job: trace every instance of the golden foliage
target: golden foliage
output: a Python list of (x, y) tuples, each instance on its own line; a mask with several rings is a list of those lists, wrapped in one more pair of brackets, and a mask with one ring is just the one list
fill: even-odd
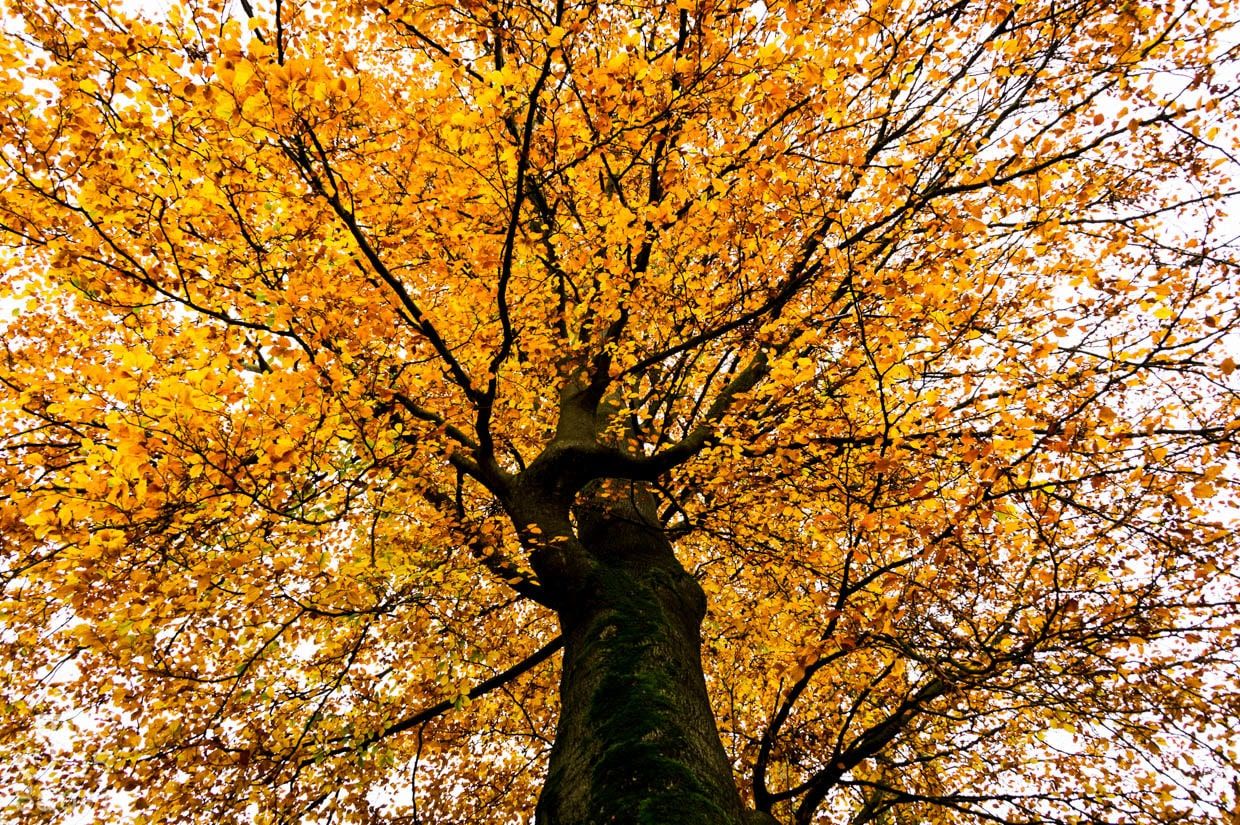
[(592, 475), (653, 480), (680, 557), (710, 595), (704, 661), (724, 741), (748, 796), (786, 822), (1217, 822), (1235, 808), (1237, 688), (1237, 260), (1226, 225), (1235, 170), (1235, 10), (1224, 3), (1025, 0), (922, 0), (735, 3), (331, 2), (179, 3), (149, 14), (106, 0), (8, 0), (0, 56), (4, 349), (0, 363), (1, 801), (8, 821), (57, 822), (83, 806), (118, 822), (508, 822), (528, 820), (555, 718), (554, 619), (526, 553), (560, 528), (522, 523), (505, 491), (552, 448), (580, 448)]

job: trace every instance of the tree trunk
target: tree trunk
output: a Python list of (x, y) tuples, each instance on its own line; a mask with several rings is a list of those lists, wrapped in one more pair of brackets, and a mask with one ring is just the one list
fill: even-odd
[(708, 700), (701, 663), (700, 625), (705, 613), (705, 596), (698, 583), (680, 566), (664, 533), (630, 507), (610, 505), (603, 511), (578, 515), (578, 535), (587, 552), (599, 562), (559, 614), (565, 643), (561, 687), (561, 716), (535, 821), (540, 825), (603, 825), (608, 822), (653, 825), (738, 825), (746, 820)]

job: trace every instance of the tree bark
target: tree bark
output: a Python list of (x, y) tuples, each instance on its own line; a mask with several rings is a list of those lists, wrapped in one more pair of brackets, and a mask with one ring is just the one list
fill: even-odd
[(665, 534), (635, 507), (611, 504), (578, 514), (578, 536), (585, 549), (597, 562), (558, 612), (565, 642), (560, 692), (561, 714), (545, 784), (536, 810), (537, 825), (604, 825), (611, 822), (644, 825), (741, 825), (745, 816), (708, 700), (701, 663), (700, 626), (705, 613), (705, 596), (699, 585), (680, 565)]

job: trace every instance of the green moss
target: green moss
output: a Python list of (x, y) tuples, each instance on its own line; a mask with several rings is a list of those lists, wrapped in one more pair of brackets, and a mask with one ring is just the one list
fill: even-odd
[(685, 760), (692, 750), (684, 735), (684, 709), (678, 701), (687, 685), (677, 684), (676, 663), (654, 661), (656, 647), (665, 647), (673, 651), (686, 643), (673, 637), (676, 617), (666, 615), (666, 609), (647, 586), (636, 585), (629, 579), (609, 589), (615, 609), (598, 617), (589, 636), (593, 644), (606, 648), (595, 653), (603, 669), (593, 694), (588, 716), (598, 739), (605, 747), (593, 768), (592, 822), (632, 822), (641, 825), (715, 825), (729, 821), (729, 816), (712, 801), (717, 792)]

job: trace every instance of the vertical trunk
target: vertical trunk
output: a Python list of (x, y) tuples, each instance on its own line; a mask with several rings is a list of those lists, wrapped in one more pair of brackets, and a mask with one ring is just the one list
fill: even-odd
[(632, 510), (614, 509), (579, 520), (580, 541), (599, 563), (560, 615), (565, 642), (561, 691), (561, 716), (536, 819), (538, 825), (603, 825), (610, 822), (650, 825), (737, 825), (743, 821), (741, 804), (708, 700), (701, 666), (699, 629), (705, 610), (705, 596), (694, 579), (680, 566), (666, 537)]

